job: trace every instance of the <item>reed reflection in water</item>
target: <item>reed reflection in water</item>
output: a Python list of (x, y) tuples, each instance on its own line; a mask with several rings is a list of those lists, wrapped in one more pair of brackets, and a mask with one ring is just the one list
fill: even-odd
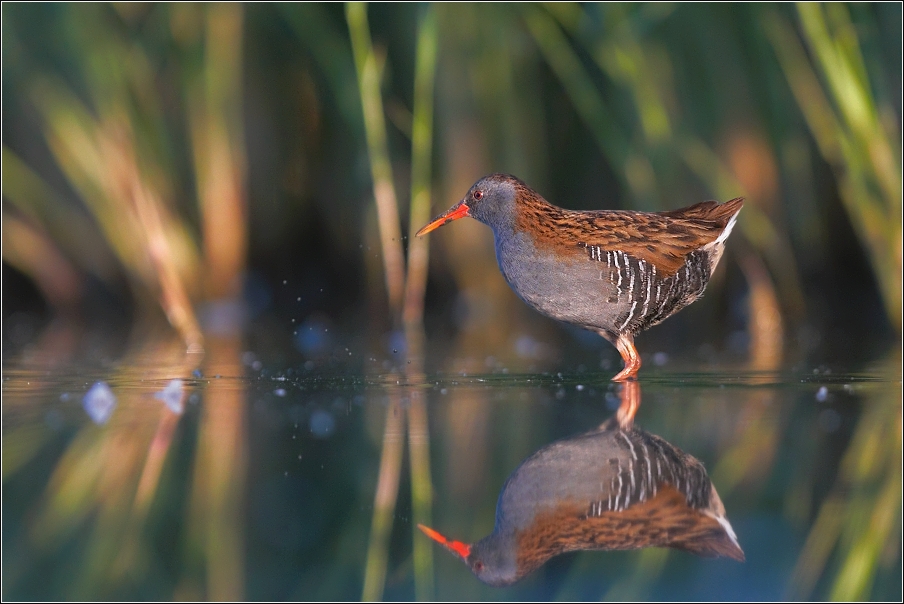
[[(246, 463), (246, 397), (239, 339), (210, 337), (206, 354), (186, 353), (183, 341), (152, 343), (130, 353), (113, 373), (104, 376), (116, 404), (102, 425), (84, 424), (72, 436), (55, 466), (28, 527), (29, 554), (7, 568), (13, 577), (30, 573), (34, 558), (55, 557), (61, 544), (77, 538), (85, 542), (80, 554), (67, 562), (68, 571), (51, 578), (36, 591), (51, 598), (92, 599), (141, 592), (157, 573), (158, 531), (172, 531), (160, 514), (151, 514), (154, 505), (161, 506), (161, 485), (166, 485), (164, 500), (168, 509), (188, 508), (185, 565), (174, 588), (177, 598), (231, 600), (244, 598), (243, 527)], [(4, 430), (4, 458), (7, 451), (17, 457), (15, 465), (4, 463), (4, 482), (20, 468), (28, 467), (49, 443), (39, 441), (24, 452), (19, 445), (33, 429), (28, 424)], [(176, 462), (184, 457), (186, 441), (196, 429), (198, 434), (193, 466)], [(181, 483), (191, 486), (173, 497), (174, 476), (165, 477), (166, 471), (182, 476)], [(29, 402), (13, 395), (10, 404), (18, 408), (17, 400)], [(60, 395), (62, 403), (73, 397), (66, 392)], [(45, 426), (41, 433), (52, 436)]]
[[(185, 355), (182, 342), (151, 346), (126, 358), (132, 364), (51, 377), (42, 369), (7, 369), (3, 392), (4, 530), (4, 556), (4, 597), (15, 599), (146, 597), (355, 598), (362, 594), (371, 559), (380, 563), (386, 599), (414, 598), (419, 572), (429, 589), (432, 569), (418, 569), (413, 539), (432, 549), (437, 546), (415, 529), (420, 523), (460, 537), (490, 534), (499, 486), (530, 452), (543, 448), (518, 473), (529, 478), (534, 463), (547, 470), (558, 455), (544, 443), (597, 425), (617, 410), (607, 406), (608, 375), (527, 374), (326, 376), (297, 367), (277, 371), (226, 339), (220, 356)], [(650, 372), (636, 418), (646, 434), (662, 434), (718, 471), (709, 473), (748, 561), (743, 564), (705, 560), (662, 549), (555, 556), (504, 593), (516, 599), (614, 597), (664, 598), (666, 594), (776, 597), (817, 591), (828, 576), (836, 593), (888, 593), (898, 539), (894, 524), (900, 504), (900, 384), (892, 382), (894, 358), (884, 374), (794, 376), (757, 372), (734, 377)], [(459, 496), (442, 468), (472, 461), (445, 458), (458, 431), (443, 420), (462, 399), (478, 404), (493, 426), (473, 495)], [(460, 575), (459, 564), (444, 554), (435, 561), (435, 594), (441, 598), (492, 598), (495, 591)], [(756, 397), (763, 410), (755, 423), (781, 432), (765, 470), (745, 458), (758, 453), (745, 437), (732, 442), (728, 434), (744, 435), (745, 407)], [(390, 412), (397, 455), (394, 502), (376, 510), (382, 432)], [(80, 395), (98, 381), (107, 382), (118, 403), (105, 425), (96, 425), (82, 408)], [(634, 460), (617, 430), (606, 436), (596, 432), (568, 440), (596, 440), (611, 459)], [(865, 553), (876, 558), (873, 572), (829, 574), (835, 565), (851, 570)], [(182, 415), (157, 396), (176, 393), (172, 380), (182, 380)], [(636, 449), (675, 451), (652, 437), (633, 440)], [(315, 418), (332, 417), (331, 432), (316, 430)], [(580, 514), (590, 515), (601, 500), (587, 497)], [(381, 534), (371, 531), (378, 513), (389, 519)], [(560, 488), (535, 488), (554, 502)], [(571, 484), (581, 484), (563, 472), (549, 472)], [(576, 454), (579, 469), (594, 455)]]

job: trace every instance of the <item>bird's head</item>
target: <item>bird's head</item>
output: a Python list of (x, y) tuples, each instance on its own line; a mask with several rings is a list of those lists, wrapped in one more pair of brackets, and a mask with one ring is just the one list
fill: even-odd
[(417, 526), (429, 537), (441, 544), (460, 558), (482, 582), (495, 587), (507, 586), (517, 581), (520, 577), (517, 568), (514, 548), (505, 546), (495, 535), (491, 535), (474, 544), (467, 544), (457, 541), (449, 540), (438, 532), (423, 525)]
[(418, 231), (416, 235), (421, 236), (454, 220), (467, 216), (474, 218), (494, 228), (502, 224), (513, 217), (515, 209), (515, 202), (520, 187), (527, 187), (524, 183), (515, 177), (507, 174), (492, 174), (482, 178), (473, 185), (463, 199)]

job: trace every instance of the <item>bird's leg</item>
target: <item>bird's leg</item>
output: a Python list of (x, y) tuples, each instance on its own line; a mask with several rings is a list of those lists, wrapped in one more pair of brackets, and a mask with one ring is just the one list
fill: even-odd
[(620, 334), (614, 343), (621, 355), (625, 364), (624, 369), (613, 378), (612, 381), (624, 381), (636, 379), (636, 375), (641, 366), (641, 360), (633, 342), (633, 336), (629, 334)]
[(621, 429), (629, 432), (633, 427), (633, 421), (641, 401), (640, 383), (633, 379), (623, 382), (620, 393), (621, 403), (616, 415), (616, 419)]

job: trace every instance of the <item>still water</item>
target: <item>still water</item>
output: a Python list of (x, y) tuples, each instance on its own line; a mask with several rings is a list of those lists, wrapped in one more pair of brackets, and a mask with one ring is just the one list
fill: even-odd
[(777, 373), (723, 368), (712, 372), (686, 372), (652, 365), (641, 371), (642, 402), (635, 425), (703, 462), (747, 561), (702, 557), (670, 549), (572, 552), (557, 556), (512, 586), (497, 589), (481, 583), (458, 558), (415, 528), (421, 522), (462, 543), (473, 543), (493, 532), (497, 499), (507, 478), (525, 459), (551, 443), (595, 429), (615, 413), (622, 393), (608, 381), (612, 372), (583, 371), (528, 373), (493, 367), (481, 373), (423, 373), (403, 363), (361, 362), (354, 371), (335, 361), (274, 361), (234, 340), (212, 341), (206, 355), (185, 355), (177, 344), (157, 345), (117, 361), (55, 364), (36, 359), (9, 358), (3, 367), (3, 599), (253, 599), (507, 599), (752, 600), (852, 598), (899, 600), (901, 596), (901, 376), (899, 355), (858, 368), (801, 366)]

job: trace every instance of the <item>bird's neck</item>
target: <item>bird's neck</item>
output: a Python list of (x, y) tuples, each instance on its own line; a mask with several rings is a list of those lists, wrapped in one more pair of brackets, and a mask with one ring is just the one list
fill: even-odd
[(492, 584), (503, 585), (511, 584), (524, 576), (536, 568), (536, 566), (526, 569), (520, 568), (519, 561), (521, 557), (518, 551), (518, 540), (516, 534), (513, 530), (500, 530), (495, 531), (472, 546), (472, 554), (482, 560), (492, 576), (483, 578)]
[(522, 195), (518, 198), (513, 216), (513, 229), (517, 232), (526, 233), (537, 246), (546, 248), (551, 247), (557, 248), (562, 246), (573, 247), (575, 242), (567, 237), (575, 212), (558, 207), (546, 201), (543, 197), (531, 191), (531, 196)]

